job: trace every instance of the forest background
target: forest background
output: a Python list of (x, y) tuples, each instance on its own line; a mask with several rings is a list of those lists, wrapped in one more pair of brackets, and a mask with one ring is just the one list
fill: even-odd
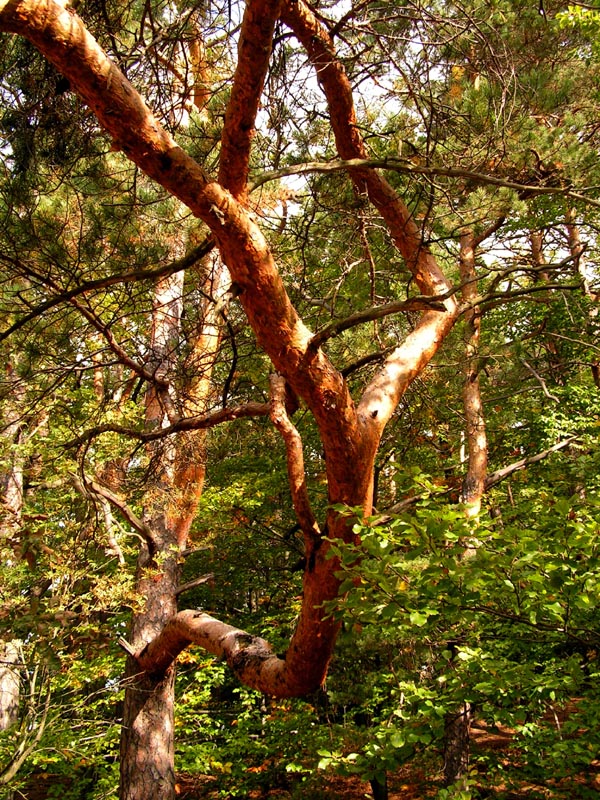
[[(276, 785), (293, 797), (319, 797), (322, 778), (336, 772), (369, 780), (374, 798), (386, 798), (388, 775), (404, 765), (420, 771), (423, 795), (466, 799), (527, 789), (529, 797), (595, 797), (600, 724), (598, 692), (599, 454), (598, 241), (600, 115), (599, 14), (593, 6), (516, 0), (456, 3), (340, 2), (215, 2), (0, 0), (0, 306), (2, 436), (0, 785), (11, 797), (27, 797), (41, 782), (48, 797), (171, 800), (182, 792), (182, 776), (208, 776), (207, 796), (242, 797)], [(471, 751), (469, 729), (472, 722), (513, 732), (513, 755)]]

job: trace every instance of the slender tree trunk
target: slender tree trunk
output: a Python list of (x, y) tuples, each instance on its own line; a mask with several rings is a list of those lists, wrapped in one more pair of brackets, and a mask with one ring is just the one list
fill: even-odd
[[(174, 665), (158, 678), (148, 673), (141, 674), (134, 659), (130, 657), (127, 663), (125, 677), (126, 684), (121, 742), (121, 780), (120, 795), (123, 800), (143, 800), (150, 797), (160, 800), (173, 800), (175, 787), (173, 731), (174, 719)], [(144, 606), (133, 614), (129, 638), (136, 648), (141, 648), (162, 630), (168, 619), (177, 612), (176, 591), (178, 584), (178, 567), (175, 551), (176, 539), (168, 523), (169, 491), (172, 487), (175, 460), (173, 442), (168, 440), (148, 446), (151, 476), (147, 483), (144, 504), (144, 519), (152, 538), (140, 547), (135, 588)], [(172, 375), (179, 341), (182, 302), (183, 272), (157, 281), (153, 304), (149, 367), (152, 373), (164, 383), (151, 385), (146, 392), (146, 428), (152, 430), (168, 424), (173, 402), (170, 391), (164, 384)]]
[[(176, 441), (164, 440), (149, 447), (148, 454), (152, 468), (152, 479), (146, 490), (144, 517), (153, 537), (141, 547), (137, 565), (136, 589), (145, 606), (133, 615), (129, 638), (133, 648), (140, 650), (161, 633), (167, 623), (177, 612), (177, 590), (179, 586), (179, 553), (185, 549), (189, 532), (202, 492), (205, 473), (204, 446), (206, 431), (192, 431), (179, 436)], [(125, 677), (126, 685), (121, 743), (121, 776), (120, 797), (124, 800), (173, 800), (175, 795), (174, 740), (175, 664), (160, 673), (141, 672), (137, 660), (130, 656), (127, 661)], [(181, 335), (181, 315), (184, 275), (180, 273), (159, 281), (155, 291), (151, 339), (151, 370), (162, 380), (171, 380), (178, 371), (187, 375), (179, 392), (154, 385), (146, 392), (146, 427), (150, 430), (169, 424), (176, 413), (190, 416), (204, 412), (210, 395), (212, 370), (221, 339), (221, 327), (216, 310), (217, 303), (207, 300), (200, 310), (198, 327), (193, 335), (183, 370), (175, 370)], [(223, 291), (227, 272), (217, 255), (209, 255), (209, 277), (204, 287), (206, 296), (219, 298)]]
[[(474, 306), (465, 313), (465, 327), (466, 331), (463, 394), (463, 407), (465, 419), (465, 433), (467, 452), (467, 470), (463, 480), (461, 498), (468, 518), (476, 519), (480, 512), (487, 473), (487, 440), (479, 378), (479, 348), (481, 323), (479, 307)], [(444, 784), (449, 785), (454, 784), (464, 776), (468, 770), (470, 753), (470, 730), (473, 714), (472, 704), (465, 702), (458, 713), (451, 713), (446, 716), (444, 747)], [(469, 304), (478, 294), (478, 288), (475, 259), (476, 247), (488, 233), (477, 239), (471, 230), (466, 230), (461, 236), (459, 262), (463, 300)], [(464, 559), (476, 554), (477, 540), (472, 537), (466, 544)]]
[[(479, 307), (472, 307), (465, 314), (465, 322), (466, 332), (463, 393), (463, 404), (467, 450), (467, 471), (463, 481), (461, 500), (465, 505), (467, 516), (476, 518), (480, 511), (482, 497), (485, 490), (485, 481), (487, 473), (487, 439), (479, 379), (480, 367), (479, 349), (481, 322)], [(460, 267), (463, 300), (468, 304), (478, 295), (475, 264), (475, 250), (477, 242), (472, 232), (468, 231), (461, 236)]]
[[(581, 240), (580, 228), (577, 223), (575, 210), (570, 208), (567, 214), (567, 227), (568, 241), (571, 254), (573, 258), (575, 267), (582, 280), (583, 288), (586, 296), (594, 305), (590, 308), (589, 315), (589, 327), (592, 328), (597, 324), (598, 310), (598, 304), (600, 300), (600, 295), (591, 291), (589, 280), (586, 273), (585, 256), (585, 248)], [(591, 360), (590, 367), (593, 380), (596, 387), (600, 390), (600, 360), (596, 357)]]
[(374, 778), (370, 780), (370, 783), (373, 796), (373, 800), (388, 800), (389, 796), (387, 774), (386, 774), (381, 778)]
[(18, 720), (18, 715), (20, 695), (20, 677), (17, 665), (21, 659), (18, 641), (14, 640), (5, 644), (0, 641), (0, 731), (9, 730)]
[[(24, 459), (19, 447), (24, 441), (24, 422), (21, 416), (24, 398), (23, 386), (13, 363), (9, 362), (6, 367), (6, 377), (11, 389), (5, 412), (3, 435), (11, 446), (9, 466), (1, 477), (2, 487), (2, 517), (0, 521), (0, 537), (12, 539), (21, 526), (24, 493)], [(14, 665), (21, 660), (20, 642), (16, 640), (5, 642), (0, 641), (0, 731), (9, 729), (17, 722), (20, 697), (20, 679), (19, 670)]]

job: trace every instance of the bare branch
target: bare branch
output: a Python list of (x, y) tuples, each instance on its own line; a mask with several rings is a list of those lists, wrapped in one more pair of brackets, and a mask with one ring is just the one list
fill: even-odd
[(388, 357), (390, 353), (394, 351), (395, 347), (389, 347), (383, 350), (370, 353), (349, 364), (341, 370), (342, 375), (346, 378), (368, 365), (374, 363), (379, 363), (383, 361)]
[(207, 573), (181, 585), (176, 589), (175, 593), (176, 597), (185, 592), (205, 583), (214, 578), (214, 573)]
[(522, 195), (559, 195), (600, 208), (600, 201), (587, 196), (582, 192), (595, 191), (597, 187), (583, 188), (577, 193), (565, 186), (547, 186), (536, 184), (524, 184), (504, 178), (460, 168), (429, 166), (415, 163), (409, 159), (391, 156), (380, 159), (368, 158), (359, 158), (337, 159), (326, 162), (313, 161), (282, 168), (256, 176), (251, 185), (252, 191), (268, 182), (292, 175), (302, 175), (316, 173), (380, 169), (411, 175), (452, 178), (466, 180), (478, 185), (489, 185), (511, 189)]
[(414, 329), (405, 339), (388, 357), (363, 394), (358, 407), (359, 417), (366, 428), (381, 433), (392, 415), (405, 391), (411, 383), (426, 367), (437, 352), (459, 316), (460, 310), (458, 305), (454, 304), (444, 312), (432, 311), (425, 312)]
[(65, 447), (77, 447), (105, 433), (111, 432), (126, 436), (142, 442), (149, 442), (159, 440), (181, 431), (188, 431), (208, 429), (220, 424), (241, 418), (268, 416), (270, 409), (270, 404), (254, 402), (215, 411), (205, 415), (183, 418), (171, 425), (153, 431), (138, 430), (124, 426), (109, 423), (92, 428), (80, 436), (66, 443)]
[[(134, 270), (120, 274), (82, 282), (77, 286), (69, 290), (60, 291), (54, 286), (51, 287), (58, 293), (39, 305), (27, 314), (21, 317), (8, 328), (0, 334), (0, 341), (4, 340), (29, 322), (64, 302), (68, 302), (81, 295), (110, 287), (116, 285), (154, 279), (174, 274), (179, 271), (192, 267), (214, 248), (215, 243), (213, 237), (207, 237), (201, 244), (194, 248), (185, 256), (166, 265), (146, 270)], [(27, 266), (5, 254), (0, 252), (0, 261), (4, 261), (17, 268), (21, 274), (27, 275), (29, 271)]]
[(478, 247), (488, 238), (498, 231), (507, 218), (504, 216), (500, 216), (479, 234), (473, 237), (473, 247), (474, 249)]
[(549, 392), (545, 381), (539, 373), (524, 359), (520, 358), (519, 360), (526, 368), (536, 379), (540, 385), (542, 389), (544, 394), (547, 398), (559, 403), (559, 398), (555, 395)]
[(392, 314), (404, 311), (412, 311), (435, 310), (444, 312), (446, 309), (442, 301), (448, 297), (450, 292), (445, 295), (432, 297), (423, 295), (418, 297), (414, 297), (404, 301), (397, 301), (376, 307), (357, 312), (342, 320), (332, 322), (314, 334), (310, 341), (309, 346), (315, 349), (320, 346), (328, 339), (346, 330), (363, 323), (383, 318)]
[(157, 371), (151, 371), (131, 357), (117, 341), (112, 332), (109, 325), (104, 323), (92, 309), (85, 305), (78, 298), (74, 298), (69, 301), (89, 323), (103, 336), (109, 347), (116, 356), (120, 363), (128, 367), (136, 374), (150, 383), (156, 384), (160, 387), (165, 388), (169, 387), (169, 381), (159, 375)]
[(515, 298), (519, 297), (523, 297), (552, 290), (564, 291), (567, 290), (580, 290), (582, 285), (578, 284), (545, 283), (507, 292), (493, 292), (479, 296), (467, 304), (464, 304), (461, 309), (461, 313), (479, 305), (482, 313), (486, 312)]
[(122, 648), (129, 656), (135, 657), (136, 653), (135, 648), (122, 637), (119, 637), (117, 642), (118, 646)]
[(574, 435), (561, 441), (549, 448), (535, 455), (525, 457), (492, 473), (487, 476), (485, 483), (486, 490), (497, 484), (515, 472), (523, 469), (531, 464), (539, 462), (551, 454), (567, 447), (582, 437), (579, 435)]

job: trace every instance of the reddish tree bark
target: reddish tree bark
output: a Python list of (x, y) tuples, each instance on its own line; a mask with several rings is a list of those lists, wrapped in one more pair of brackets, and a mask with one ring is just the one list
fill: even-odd
[[(0, 0), (0, 29), (24, 35), (64, 74), (126, 156), (192, 210), (211, 229), (255, 336), (276, 369), (314, 415), (325, 453), (329, 502), (371, 511), (374, 462), (382, 432), (411, 381), (425, 369), (457, 319), (459, 308), (454, 298), (446, 299), (442, 310), (426, 310), (413, 330), (388, 358), (355, 405), (343, 376), (331, 363), (293, 307), (266, 239), (244, 206), (252, 131), (270, 51), (274, 25), (279, 13), (306, 49), (326, 97), (339, 154), (343, 158), (365, 157), (366, 151), (356, 123), (350, 84), (328, 34), (304, 3), (249, 0), (244, 13), (237, 67), (223, 134), (219, 182), (213, 180), (161, 127), (135, 90), (97, 45), (76, 15), (53, 0)], [(140, 687), (146, 686), (153, 698), (150, 705), (140, 691), (128, 719), (143, 719), (146, 730), (172, 725), (169, 714), (156, 718), (156, 707), (172, 695), (172, 664), (178, 653), (192, 641), (223, 656), (244, 682), (274, 696), (304, 695), (317, 689), (324, 679), (340, 624), (327, 616), (323, 605), (338, 596), (337, 560), (327, 558), (328, 542), (321, 537), (305, 489), (296, 433), (282, 406), (281, 387), (276, 380), (272, 393), (272, 419), (286, 443), (292, 499), (305, 536), (307, 554), (301, 613), (285, 658), (275, 656), (266, 642), (194, 611), (175, 612), (177, 569), (167, 558), (153, 587), (143, 572), (152, 563), (153, 549), (167, 547), (177, 524), (163, 515), (150, 515), (146, 523), (150, 533), (140, 564), (140, 584), (148, 597), (145, 618), (133, 632), (134, 650), (129, 669), (142, 671)], [(450, 287), (405, 205), (384, 178), (373, 170), (352, 169), (350, 174), (358, 193), (367, 197), (378, 210), (421, 292), (426, 295), (448, 294)], [(124, 797), (172, 797), (171, 754), (148, 734), (137, 739), (136, 753), (124, 767), (124, 782), (133, 782), (141, 765), (140, 747), (161, 747), (159, 777)], [(354, 537), (346, 517), (330, 509), (326, 518), (328, 537), (348, 539)], [(183, 539), (194, 511), (194, 502), (187, 504), (178, 542)], [(168, 395), (156, 396), (161, 414), (168, 412)], [(195, 468), (193, 457), (186, 461), (192, 472)]]
[[(454, 300), (445, 300), (446, 312), (426, 311), (415, 329), (388, 359), (355, 407), (343, 377), (319, 348), (311, 348), (312, 335), (292, 306), (266, 241), (249, 214), (221, 184), (211, 181), (201, 166), (183, 152), (157, 122), (138, 94), (93, 40), (77, 16), (52, 0), (9, 0), (0, 7), (0, 28), (27, 36), (64, 74), (126, 155), (194, 211), (211, 228), (240, 293), (240, 299), (257, 338), (277, 369), (314, 413), (326, 454), (329, 500), (370, 511), (373, 462), (381, 433), (408, 384), (424, 369), (455, 322), (458, 310)], [(306, 571), (302, 614), (284, 664), (285, 681), (278, 683), (277, 692), (301, 694), (313, 690), (324, 677), (338, 624), (323, 619), (322, 602), (335, 597), (339, 584), (334, 575), (336, 562), (325, 559), (326, 543), (317, 549)], [(331, 108), (331, 119), (341, 156), (362, 156), (365, 150), (356, 127), (349, 82), (327, 36), (306, 6), (289, 2), (281, 15), (294, 29), (314, 63)], [(429, 294), (450, 288), (405, 206), (384, 179), (371, 170), (355, 170), (352, 176), (358, 189), (367, 188), (422, 290)], [(250, 2), (245, 18), (255, 35), (269, 36), (270, 26), (256, 25), (256, 11), (276, 17), (277, 3)], [(245, 154), (234, 154), (235, 167), (222, 168), (238, 195), (247, 163)], [(330, 511), (328, 519), (329, 535), (351, 537), (345, 519)], [(235, 83), (245, 82), (255, 65), (241, 54)], [(231, 128), (248, 123), (248, 118), (232, 112), (228, 119)], [(270, 40), (264, 39), (262, 48), (270, 48)]]

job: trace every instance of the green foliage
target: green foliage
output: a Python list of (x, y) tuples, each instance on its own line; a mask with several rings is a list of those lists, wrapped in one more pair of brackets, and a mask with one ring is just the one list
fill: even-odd
[(526, 491), (500, 521), (469, 523), (460, 508), (428, 502), (411, 515), (401, 515), (382, 525), (375, 519), (354, 525), (361, 545), (331, 543), (332, 554), (339, 558), (345, 598), (331, 612), (343, 616), (374, 653), (398, 647), (388, 678), (387, 692), (370, 695), (376, 712), (364, 734), (362, 748), (356, 751), (342, 732), (342, 748), (325, 755), (321, 767), (332, 765), (370, 779), (377, 769), (390, 769), (423, 748), (442, 746), (446, 717), (466, 702), (473, 706), (478, 719), (493, 729), (498, 725), (513, 728), (520, 759), (511, 766), (495, 760), (490, 752), (481, 755), (491, 782), (501, 772), (503, 781), (543, 780), (550, 775), (563, 786), (590, 767), (600, 744), (597, 722), (600, 711), (593, 688), (598, 674), (598, 584), (600, 580), (600, 553), (598, 548), (599, 498), (591, 492), (584, 500), (539, 493), (531, 498)]
[(252, 790), (259, 788), (290, 788), (307, 786), (316, 768), (317, 751), (328, 740), (328, 732), (319, 719), (317, 709), (301, 701), (275, 701), (238, 685), (224, 665), (208, 659), (200, 654), (190, 653), (184, 660), (179, 680), (177, 723), (178, 727), (178, 743), (177, 766), (180, 771), (210, 775), (213, 779), (212, 786), (224, 797), (247, 797)]

